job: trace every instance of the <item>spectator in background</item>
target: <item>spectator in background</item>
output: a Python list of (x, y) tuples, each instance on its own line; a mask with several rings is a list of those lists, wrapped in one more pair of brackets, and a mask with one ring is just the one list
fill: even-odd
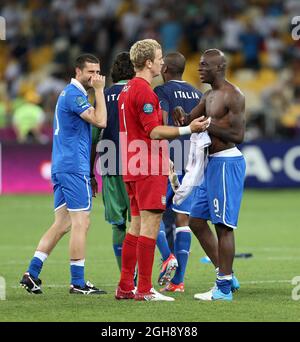
[(223, 20), (222, 25), (222, 29), (224, 34), (223, 45), (224, 48), (226, 52), (233, 53), (237, 53), (240, 49), (241, 43), (239, 38), (242, 33), (243, 29), (241, 22), (237, 19), (237, 15), (234, 13), (230, 13), (230, 11), (228, 17)]
[(259, 34), (258, 31), (257, 33), (250, 22), (247, 25), (246, 31), (241, 34), (240, 36), (240, 40), (242, 45), (242, 49), (244, 60), (244, 66), (248, 68), (259, 69), (260, 67), (259, 55), (261, 44), (262, 46), (262, 38)]
[(48, 142), (48, 138), (42, 132), (42, 127), (45, 119), (45, 115), (42, 107), (39, 106), (40, 98), (35, 92), (31, 91), (25, 94), (25, 102), (18, 107), (15, 111), (13, 115), (13, 126), (19, 143), (34, 142), (38, 142), (44, 144)]
[(282, 66), (282, 59), (283, 55), (284, 45), (281, 39), (277, 30), (273, 30), (271, 34), (265, 42), (266, 50), (268, 54), (268, 66), (275, 69), (280, 69)]
[(165, 52), (167, 53), (169, 52), (178, 50), (181, 38), (182, 32), (182, 30), (181, 23), (173, 12), (169, 12), (167, 19), (161, 24), (159, 32), (160, 32), (161, 42)]

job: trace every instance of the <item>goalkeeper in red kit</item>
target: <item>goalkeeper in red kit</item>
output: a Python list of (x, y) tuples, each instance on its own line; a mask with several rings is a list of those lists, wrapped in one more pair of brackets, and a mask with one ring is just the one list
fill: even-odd
[[(180, 135), (188, 134), (205, 131), (209, 125), (207, 118), (201, 117), (192, 121), (189, 126), (181, 127), (163, 126), (162, 115), (157, 95), (153, 91), (150, 85), (154, 77), (159, 75), (163, 64), (162, 48), (157, 41), (150, 39), (138, 41), (130, 48), (130, 57), (136, 72), (136, 77), (129, 81), (120, 94), (118, 103), (119, 111), (121, 152), (123, 177), (129, 197), (132, 217), (131, 225), (123, 243), (121, 276), (115, 295), (116, 299), (132, 299), (146, 301), (173, 301), (174, 298), (165, 296), (156, 291), (152, 286), (152, 270), (156, 241), (162, 214), (165, 209), (165, 199), (167, 187), (167, 179), (169, 166), (168, 153), (168, 147), (165, 141), (158, 141), (164, 139), (173, 139)], [(134, 284), (134, 274), (136, 263), (138, 267), (138, 285), (136, 290)]]

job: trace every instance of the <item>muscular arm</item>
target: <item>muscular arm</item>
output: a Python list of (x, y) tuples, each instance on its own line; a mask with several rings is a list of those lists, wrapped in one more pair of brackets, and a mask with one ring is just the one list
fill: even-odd
[(183, 109), (179, 106), (175, 108), (173, 114), (173, 118), (174, 122), (177, 126), (184, 125), (191, 123), (194, 119), (202, 116), (206, 116), (205, 104), (207, 95), (209, 92), (208, 90), (203, 96), (200, 101), (198, 105), (194, 107), (192, 111), (189, 113), (185, 113)]
[(96, 104), (95, 108), (91, 107), (89, 108), (81, 114), (81, 118), (95, 126), (99, 128), (105, 128), (107, 123), (107, 113), (105, 101), (103, 91), (99, 90), (95, 90), (95, 96)]
[(168, 112), (167, 112), (163, 110), (162, 109), (162, 113), (163, 123), (164, 125), (168, 125)]
[(151, 131), (150, 136), (150, 138), (155, 140), (158, 139), (173, 139), (179, 136), (179, 129), (178, 127), (164, 126), (157, 126)]
[(95, 126), (99, 128), (105, 128), (107, 124), (107, 112), (104, 94), (105, 78), (106, 77), (101, 75), (97, 75), (92, 77), (91, 82), (93, 87), (95, 91), (95, 98), (96, 104), (95, 108), (91, 107), (81, 114), (81, 118)]
[[(150, 138), (153, 139), (173, 139), (181, 135), (180, 132), (181, 128), (177, 127), (169, 126), (157, 126), (151, 130), (150, 134)], [(206, 130), (209, 125), (210, 121), (206, 117), (202, 116), (199, 118), (197, 118), (192, 121), (189, 126), (190, 129), (188, 133), (187, 131), (185, 134), (196, 133), (202, 132)]]
[(220, 124), (217, 120), (212, 117), (211, 123), (207, 131), (212, 135), (221, 139), (226, 142), (231, 142), (237, 144), (243, 143), (245, 128), (245, 114), (244, 116), (245, 108), (245, 98), (243, 94), (237, 91), (231, 91), (226, 94), (224, 99), (226, 108), (229, 110), (226, 116), (226, 121), (224, 121), (224, 125)]
[(185, 123), (188, 124), (196, 118), (200, 117), (201, 116), (206, 116), (205, 106), (206, 98), (208, 92), (206, 92), (201, 99), (201, 100), (197, 106), (193, 108), (191, 112), (190, 113), (186, 115)]

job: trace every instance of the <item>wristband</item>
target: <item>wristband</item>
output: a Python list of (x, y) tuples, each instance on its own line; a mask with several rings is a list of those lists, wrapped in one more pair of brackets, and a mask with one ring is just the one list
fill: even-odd
[(191, 130), (190, 126), (188, 125), (189, 126), (179, 127), (179, 135), (188, 135), (192, 133)]

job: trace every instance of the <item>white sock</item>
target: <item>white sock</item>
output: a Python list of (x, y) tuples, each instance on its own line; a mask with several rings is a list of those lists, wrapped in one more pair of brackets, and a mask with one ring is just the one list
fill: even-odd
[(43, 252), (37, 251), (36, 251), (34, 255), (34, 257), (38, 258), (39, 259), (44, 263), (45, 259), (46, 260), (48, 256), (48, 254)]
[(217, 278), (219, 280), (232, 280), (232, 274), (228, 274), (230, 275), (226, 275), (222, 276), (218, 275)]
[(70, 265), (72, 265), (84, 267), (85, 261), (85, 259), (81, 259), (79, 260), (70, 260)]

